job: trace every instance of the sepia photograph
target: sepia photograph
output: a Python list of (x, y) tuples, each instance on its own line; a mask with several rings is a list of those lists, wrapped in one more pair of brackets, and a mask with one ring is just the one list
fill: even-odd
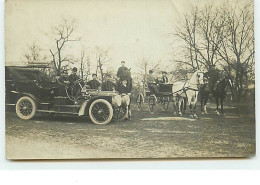
[(247, 158), (254, 157), (256, 153), (255, 106), (255, 53), (254, 20), (254, 0), (82, 0), (6, 0), (5, 5), (5, 124), (6, 158), (11, 160), (58, 159), (152, 159), (221, 158)]

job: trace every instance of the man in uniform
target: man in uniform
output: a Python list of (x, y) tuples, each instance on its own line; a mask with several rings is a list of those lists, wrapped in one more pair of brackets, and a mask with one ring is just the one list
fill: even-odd
[(117, 76), (120, 80), (121, 82), (122, 80), (125, 76), (125, 72), (129, 69), (126, 67), (125, 66), (125, 61), (122, 61), (121, 63), (121, 67), (119, 67), (117, 74)]
[(111, 91), (115, 90), (115, 85), (112, 80), (111, 77), (111, 75), (110, 74), (106, 74), (105, 76), (105, 80), (102, 84), (102, 91)]
[(96, 90), (100, 89), (100, 83), (97, 79), (97, 75), (96, 74), (92, 74), (92, 81), (91, 79), (88, 83), (87, 81), (87, 85), (88, 85), (90, 89), (98, 89)]
[(213, 90), (215, 89), (217, 84), (220, 77), (220, 71), (217, 69), (216, 69), (214, 65), (212, 67), (211, 65), (208, 71), (209, 87), (211, 91), (215, 91)]

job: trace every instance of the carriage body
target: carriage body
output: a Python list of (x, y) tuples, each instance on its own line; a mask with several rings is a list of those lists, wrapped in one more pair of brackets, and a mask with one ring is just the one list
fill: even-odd
[[(163, 110), (167, 111), (168, 109), (170, 101), (171, 102), (175, 102), (174, 99), (174, 97), (172, 91), (173, 84), (148, 83), (147, 86), (148, 87), (146, 91), (145, 92), (145, 96), (141, 93), (138, 94), (136, 100), (138, 109), (140, 110), (142, 105), (145, 101), (145, 98), (148, 103), (150, 113), (153, 114), (156, 112), (156, 106), (158, 105), (162, 105), (163, 109)], [(155, 91), (155, 87), (157, 88)]]
[[(22, 119), (27, 120), (33, 118), (36, 112), (49, 113), (58, 113), (82, 116), (89, 116), (92, 121), (96, 124), (106, 124), (110, 122), (116, 114), (120, 113), (118, 110), (120, 109), (122, 99), (115, 97), (120, 97), (117, 91), (102, 91), (92, 90), (84, 88), (80, 89), (78, 97), (72, 99), (68, 94), (67, 89), (67, 85), (51, 81), (48, 76), (38, 70), (24, 67), (6, 67), (6, 106), (15, 106), (16, 114)], [(116, 118), (120, 118), (124, 115), (121, 110), (121, 116), (116, 115)]]

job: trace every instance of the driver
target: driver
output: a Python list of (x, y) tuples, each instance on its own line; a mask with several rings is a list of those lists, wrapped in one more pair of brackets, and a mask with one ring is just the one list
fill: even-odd
[(149, 75), (147, 77), (148, 88), (150, 89), (152, 93), (158, 94), (159, 92), (158, 85), (156, 81), (157, 81), (153, 75), (153, 70), (149, 70)]
[(69, 76), (67, 80), (68, 80), (70, 86), (74, 85), (74, 82), (78, 80), (79, 78), (77, 75), (77, 69), (75, 66), (72, 70), (72, 72)]

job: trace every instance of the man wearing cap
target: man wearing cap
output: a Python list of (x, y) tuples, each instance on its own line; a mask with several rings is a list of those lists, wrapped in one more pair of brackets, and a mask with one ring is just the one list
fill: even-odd
[(105, 80), (102, 84), (102, 91), (111, 91), (115, 90), (115, 85), (112, 80), (111, 77), (111, 75), (110, 74), (106, 74), (105, 76)]
[(121, 80), (125, 77), (125, 73), (128, 69), (129, 68), (125, 67), (125, 61), (122, 61), (121, 64), (121, 68), (120, 66), (117, 73), (117, 77)]
[(159, 93), (157, 81), (155, 77), (153, 75), (153, 71), (151, 70), (149, 70), (149, 75), (147, 76), (147, 80), (148, 88), (153, 92), (151, 93), (157, 94)]
[(69, 76), (67, 80), (68, 80), (69, 84), (70, 85), (74, 85), (74, 82), (78, 80), (79, 78), (77, 75), (77, 69), (75, 66), (72, 70), (72, 72)]
[(166, 77), (167, 73), (166, 71), (162, 71), (162, 80), (163, 84), (169, 83), (168, 82), (168, 78), (167, 75)]
[(90, 89), (100, 89), (100, 83), (97, 79), (97, 75), (96, 74), (92, 74), (92, 81), (91, 79), (88, 83), (87, 81), (87, 85), (88, 85)]

